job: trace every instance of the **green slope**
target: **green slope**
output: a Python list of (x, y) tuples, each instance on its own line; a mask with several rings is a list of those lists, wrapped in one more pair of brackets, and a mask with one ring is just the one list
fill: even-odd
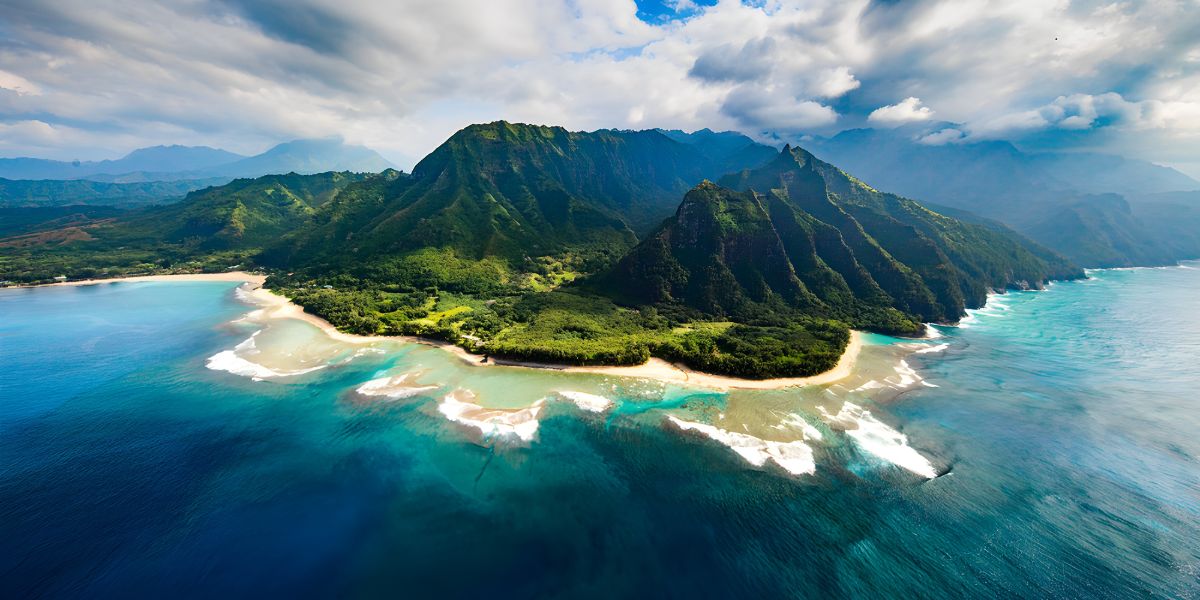
[(343, 187), (373, 176), (345, 173), (327, 173), (316, 175), (278, 175), (236, 180), (226, 185), (193, 192), (177, 204), (129, 211), (116, 218), (73, 223), (66, 227), (0, 239), (0, 278), (21, 282), (44, 280), (57, 275), (79, 278), (168, 269), (201, 270), (249, 264), (262, 248), (273, 243), (308, 220), (317, 208), (334, 198)]
[(981, 306), (989, 290), (1013, 287), (1039, 287), (1048, 279), (1083, 275), (1068, 262), (1008, 231), (965, 222), (935, 213), (910, 200), (878, 192), (798, 148), (786, 148), (771, 164), (724, 178), (721, 186), (706, 182), (688, 193), (675, 216), (627, 255), (603, 281), (626, 303), (687, 307), (718, 319), (763, 320), (765, 315), (796, 314), (839, 319), (857, 326), (899, 333), (918, 333), (922, 322), (956, 321), (966, 308)]
[(360, 272), (360, 265), (398, 259), (422, 249), (440, 248), (468, 261), (496, 257), (521, 270), (529, 259), (566, 257), (589, 264), (606, 264), (634, 245), (638, 236), (670, 214), (686, 189), (705, 178), (720, 175), (731, 162), (744, 169), (762, 160), (744, 145), (709, 147), (703, 139), (682, 144), (657, 131), (622, 131), (570, 132), (562, 128), (500, 122), (470, 126), (458, 132), (416, 166), (411, 176), (390, 181), (374, 180), (353, 187), (307, 227), (293, 235), (265, 258), (271, 264)]

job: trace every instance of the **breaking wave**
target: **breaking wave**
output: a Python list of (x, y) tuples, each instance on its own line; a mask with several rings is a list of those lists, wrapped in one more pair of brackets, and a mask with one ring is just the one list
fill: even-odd
[(526, 442), (532, 441), (539, 427), (538, 418), (545, 405), (545, 399), (539, 400), (529, 407), (518, 409), (494, 409), (485, 407), (470, 401), (475, 396), (466, 390), (458, 390), (445, 396), (438, 406), (438, 411), (450, 420), (479, 430), (485, 439), (496, 437), (515, 437)]
[(667, 416), (668, 420), (684, 431), (696, 431), (728, 447), (753, 466), (761, 467), (770, 460), (793, 475), (805, 475), (815, 473), (815, 463), (811, 448), (802, 441), (780, 442), (765, 440), (747, 434), (731, 432), (706, 424), (683, 420), (673, 416)]
[(595, 413), (601, 413), (611, 408), (615, 404), (611, 399), (601, 396), (593, 394), (575, 391), (559, 391), (555, 393), (564, 398), (573, 402), (579, 409)]
[(846, 401), (836, 415), (830, 415), (824, 407), (818, 407), (823, 416), (831, 425), (843, 429), (846, 434), (853, 439), (860, 449), (883, 460), (926, 478), (931, 479), (937, 476), (931, 462), (909, 446), (906, 436), (876, 419), (870, 412), (855, 404)]
[(249, 338), (236, 345), (234, 349), (220, 352), (206, 359), (206, 367), (212, 370), (223, 371), (242, 376), (251, 378), (256, 381), (272, 378), (290, 377), (323, 369), (325, 365), (293, 370), (276, 370), (246, 359), (243, 354), (257, 354), (258, 350), (256, 346), (255, 339), (263, 330), (257, 330)]

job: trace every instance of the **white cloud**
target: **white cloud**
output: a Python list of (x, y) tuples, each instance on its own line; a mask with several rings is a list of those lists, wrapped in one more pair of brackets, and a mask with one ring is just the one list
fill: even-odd
[(847, 67), (842, 66), (836, 68), (824, 70), (815, 80), (811, 90), (818, 96), (828, 98), (837, 98), (861, 86), (861, 82), (857, 80)]
[(890, 126), (933, 117), (922, 99), (972, 137), (1018, 136), (1051, 131), (1080, 136), (1101, 128), (1141, 137), (1141, 148), (1199, 152), (1200, 65), (1200, 11), (1186, 2), (1133, 2), (1086, 6), (1064, 0), (881, 2), (870, 0), (722, 0), (710, 8), (679, 0), (674, 5), (686, 18), (653, 25), (639, 21), (634, 0), (405, 0), (385, 6), (370, 0), (191, 0), (181, 3), (122, 0), (1, 0), (5, 17), (0, 38), (0, 123), (42, 122), (71, 136), (3, 140), (2, 152), (74, 156), (82, 147), (115, 156), (142, 144), (201, 143), (252, 153), (284, 139), (338, 134), (379, 149), (400, 164), (409, 165), (466, 123), (501, 118), (559, 124), (576, 129), (643, 127), (741, 129), (753, 134), (791, 139), (806, 133), (825, 135), (866, 123)]
[(41, 93), (41, 89), (37, 86), (19, 75), (0, 70), (0, 88), (14, 91), (21, 94), (37, 94)]
[(959, 129), (953, 128), (945, 128), (917, 138), (918, 143), (934, 146), (943, 145), (963, 141), (967, 135)]
[(911, 122), (928, 120), (933, 116), (933, 112), (930, 108), (921, 105), (921, 99), (914, 97), (909, 97), (894, 105), (883, 106), (872, 111), (868, 117), (867, 121), (887, 126), (896, 126)]
[(1164, 130), (1174, 135), (1200, 135), (1200, 101), (1177, 101), (1165, 102), (1157, 100), (1130, 101), (1113, 91), (1098, 95), (1078, 94), (1058, 97), (1050, 103), (1035, 109), (1004, 115), (978, 125), (972, 132), (981, 136), (1000, 137), (1030, 130), (1037, 131), (1050, 129), (1081, 130), (1105, 127), (1121, 130), (1140, 131)]

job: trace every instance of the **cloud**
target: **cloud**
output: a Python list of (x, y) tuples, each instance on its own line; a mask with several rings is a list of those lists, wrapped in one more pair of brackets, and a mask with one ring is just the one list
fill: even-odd
[(576, 129), (640, 127), (740, 129), (765, 139), (793, 140), (865, 125), (891, 126), (931, 117), (929, 105), (968, 136), (1016, 139), (1053, 134), (1064, 142), (1177, 155), (1200, 153), (1200, 39), (1200, 12), (1192, 1), (1083, 3), (1060, 0), (930, 0), (918, 3), (871, 0), (773, 0), (663, 3), (675, 14), (645, 23), (633, 0), (407, 0), (387, 4), (366, 0), (190, 0), (0, 0), (0, 125), (27, 129), (36, 121), (70, 135), (3, 140), (2, 152), (73, 158), (83, 150), (113, 157), (140, 145), (169, 143), (207, 144), (249, 153), (287, 139), (341, 134), (350, 142), (368, 144), (406, 166), (469, 122), (501, 118), (559, 124)]
[(847, 67), (841, 66), (833, 68), (826, 69), (819, 73), (811, 87), (812, 92), (820, 97), (829, 98), (837, 98), (861, 86), (861, 82), (857, 80)]
[(791, 133), (799, 133), (809, 129), (826, 126), (836, 122), (838, 115), (833, 109), (811, 100), (779, 98), (775, 90), (744, 86), (736, 89), (725, 99), (721, 109), (722, 113), (751, 128), (752, 132), (769, 131)]
[(955, 128), (944, 128), (922, 136), (917, 139), (918, 143), (927, 145), (936, 146), (954, 143), (962, 141), (966, 138), (966, 134), (962, 130)]
[(769, 74), (772, 68), (772, 54), (775, 48), (775, 42), (771, 37), (748, 41), (736, 50), (728, 44), (704, 51), (697, 59), (688, 73), (689, 76), (712, 82), (757, 80)]
[(1176, 134), (1200, 135), (1200, 101), (1179, 101), (1165, 102), (1156, 100), (1130, 101), (1113, 91), (1101, 94), (1075, 94), (1057, 97), (1051, 102), (1035, 109), (1009, 114), (987, 121), (976, 127), (975, 134), (996, 137), (1016, 135), (1024, 131), (1040, 131), (1050, 129), (1073, 130), (1086, 130), (1104, 127), (1137, 131), (1156, 130), (1169, 130)]
[(871, 122), (886, 126), (896, 126), (911, 122), (930, 120), (934, 113), (930, 108), (921, 105), (921, 100), (915, 97), (909, 97), (897, 104), (884, 106), (876, 109), (869, 114), (867, 120)]

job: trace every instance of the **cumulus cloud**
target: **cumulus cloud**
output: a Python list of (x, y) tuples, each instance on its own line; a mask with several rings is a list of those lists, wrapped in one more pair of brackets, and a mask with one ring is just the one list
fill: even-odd
[[(798, 140), (804, 134), (831, 135), (847, 127), (897, 125), (933, 116), (953, 122), (966, 137), (1019, 137), (1037, 132), (1059, 132), (1069, 140), (1098, 131), (1121, 132), (1106, 143), (1151, 149), (1200, 150), (1200, 41), (1200, 11), (1186, 1), (1087, 4), (1062, 0), (932, 0), (916, 3), (875, 0), (719, 0), (713, 7), (686, 0), (665, 3), (675, 13), (643, 22), (633, 0), (407, 0), (390, 4), (367, 0), (0, 0), (0, 118), (11, 138), (0, 141), (3, 153), (77, 157), (82, 149), (113, 157), (140, 145), (167, 143), (209, 144), (249, 153), (289, 138), (336, 135), (377, 148), (399, 164), (409, 165), (466, 123), (502, 118), (564, 125), (571, 128), (640, 127), (739, 129), (766, 139)], [(34, 137), (39, 124), (61, 135)], [(952, 142), (944, 128), (927, 139)]]
[(886, 126), (896, 126), (911, 122), (930, 120), (934, 113), (931, 109), (921, 104), (921, 100), (915, 97), (909, 97), (897, 104), (884, 106), (876, 109), (869, 114), (867, 120), (872, 123), (876, 123)]

